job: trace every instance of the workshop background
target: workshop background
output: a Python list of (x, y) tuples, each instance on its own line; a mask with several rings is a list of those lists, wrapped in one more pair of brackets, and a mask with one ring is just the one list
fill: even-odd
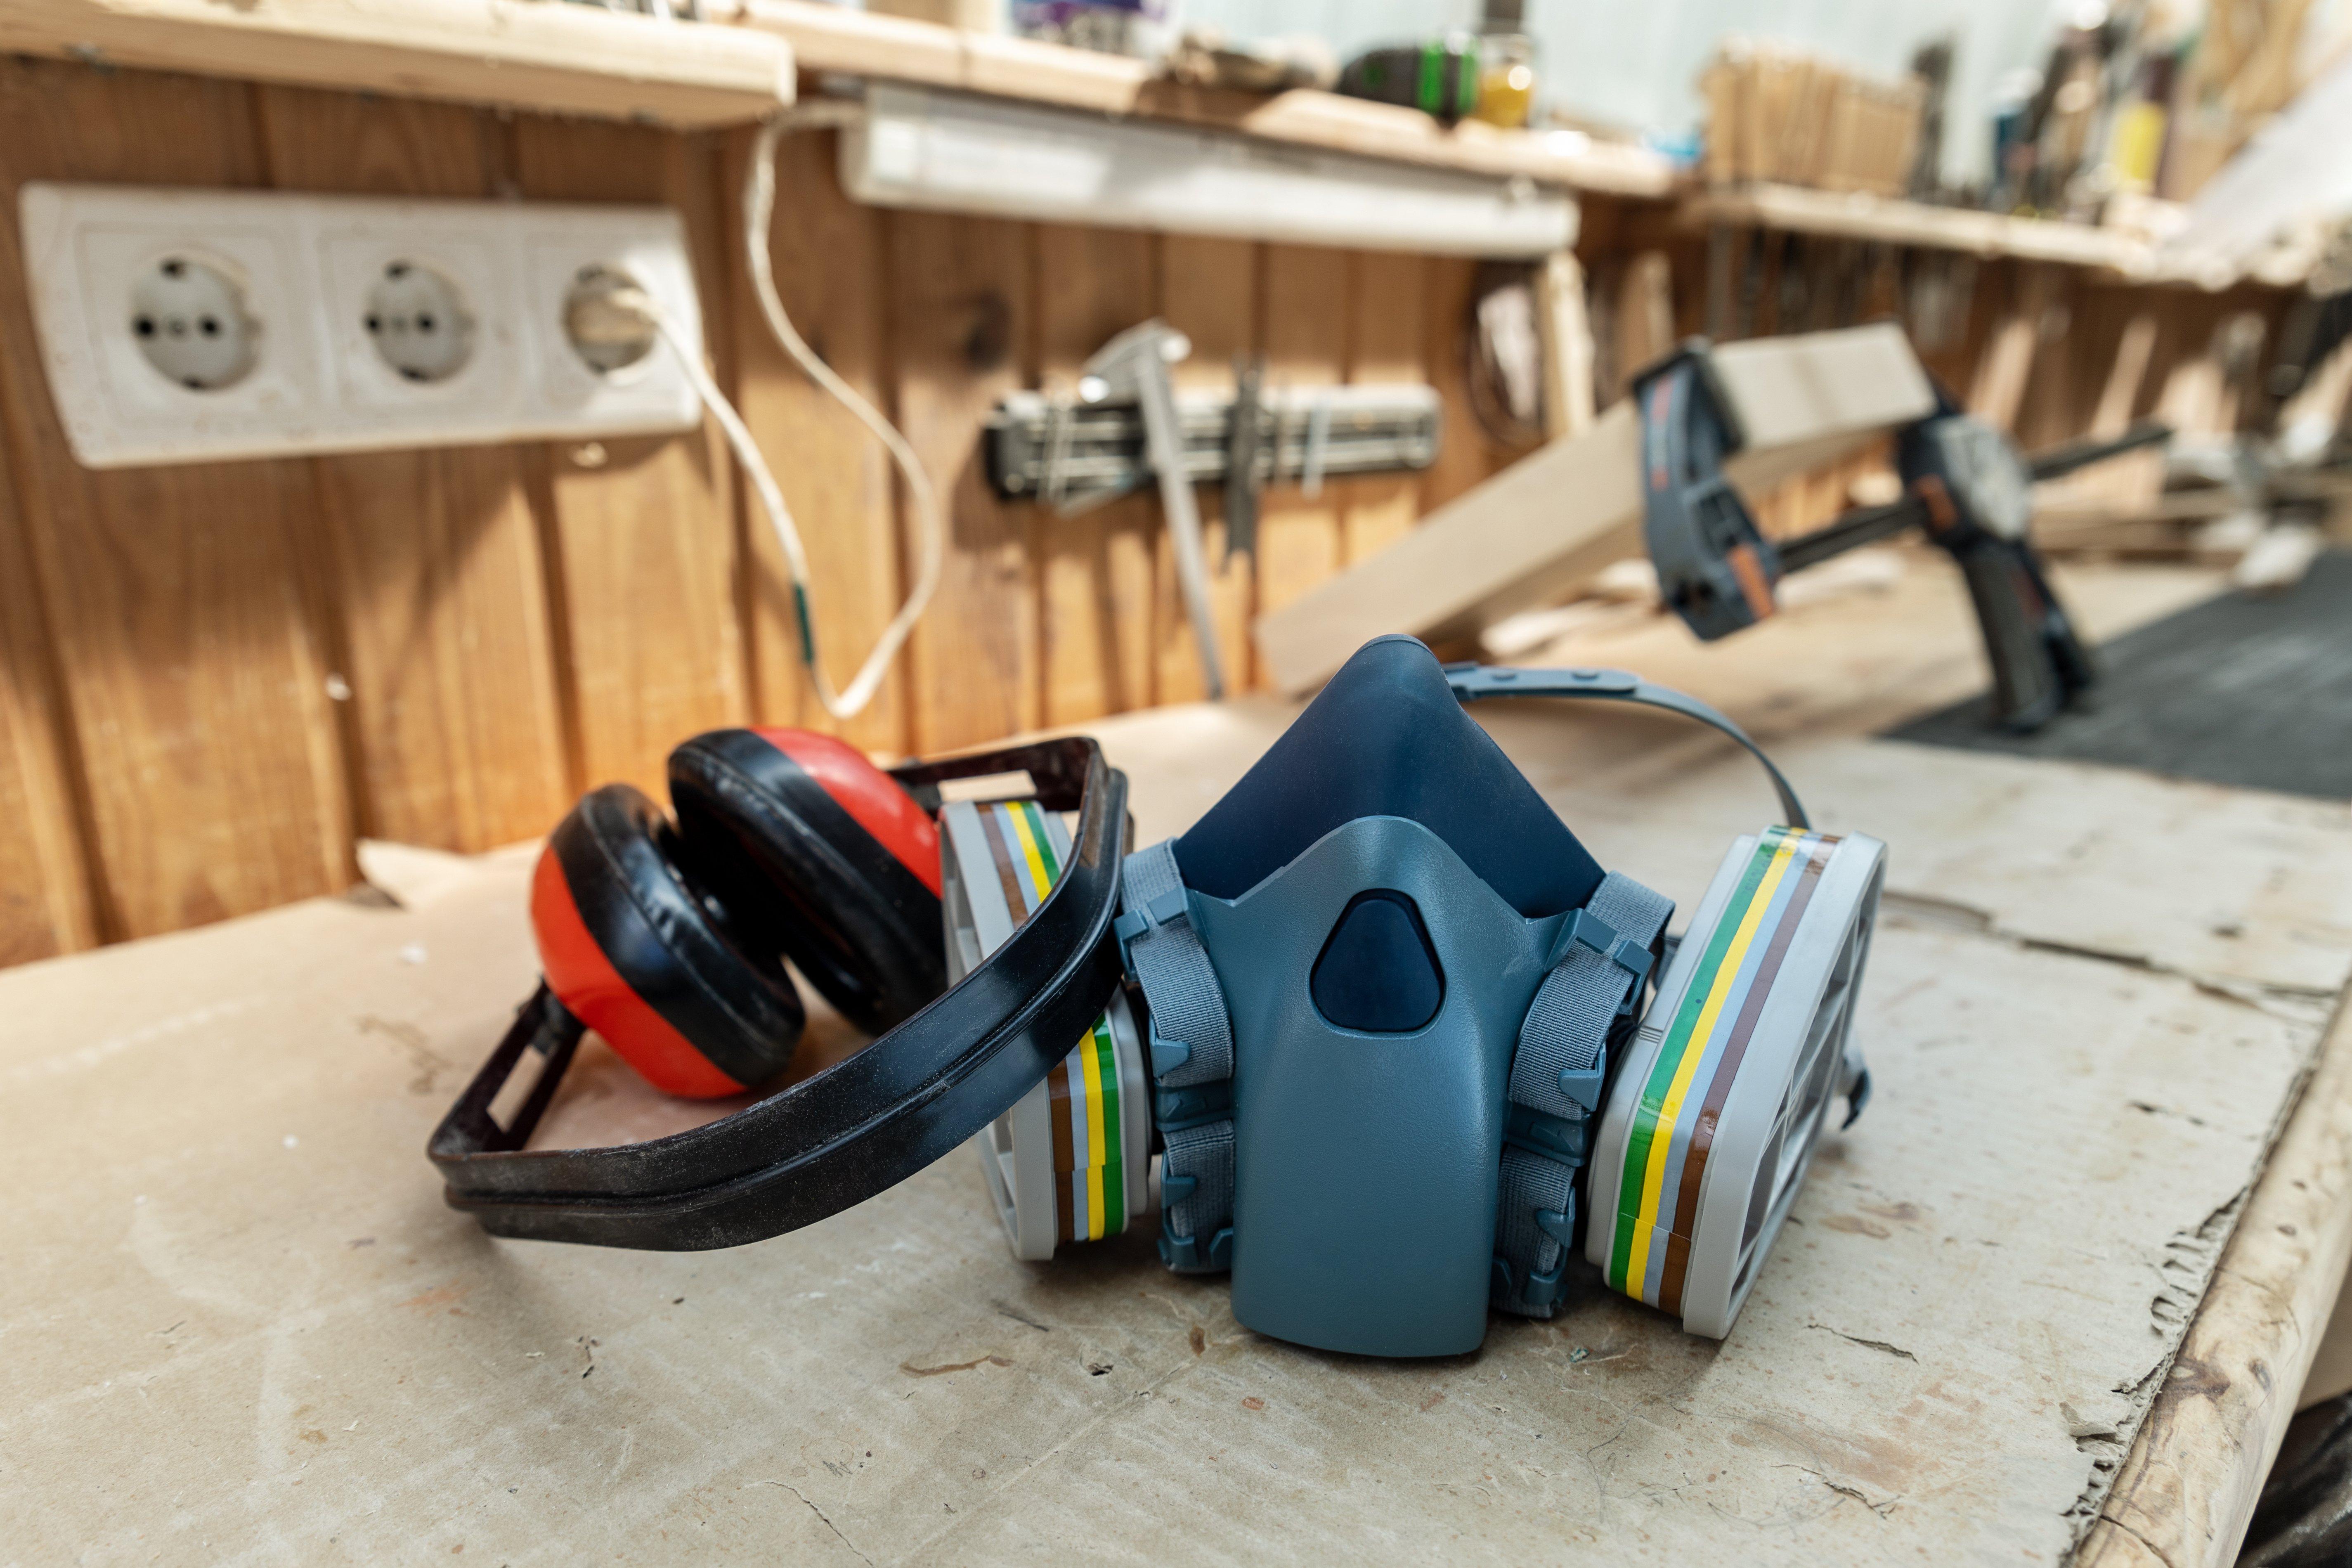
[[(1975, 708), (1908, 719), (1913, 740), (2106, 761), (2341, 802), (2352, 765), (2352, 0), (606, 0), (628, 40), (432, 80), (430, 28), (562, 8), (557, 0), (417, 0), (396, 48), (365, 31), (397, 6), (0, 0), (0, 967), (184, 931), (361, 887), (363, 844), (477, 853), (537, 839), (585, 789), (617, 779), (660, 795), (669, 749), (699, 730), (757, 722), (831, 731), (883, 761), (935, 754), (1210, 697), (1203, 624), (1230, 692), (1297, 693), (1255, 631), (1531, 455), (1599, 429), (1639, 373), (1695, 334), (1726, 344), (1894, 321), (1952, 398), (2033, 452), (2163, 425), (2170, 440), (2036, 487), (2033, 538), (2060, 572), (2118, 562), (2187, 563), (2216, 573), (2203, 617), (2106, 650), (2118, 698), (2070, 729), (1988, 740)], [(936, 590), (863, 711), (834, 717), (807, 679), (801, 605), (782, 545), (716, 419), (666, 435), (562, 436), (92, 466), (53, 386), (24, 193), (45, 183), (667, 205), (681, 217), (709, 377), (766, 458), (805, 545), (817, 649), (845, 681), (925, 574), (920, 504), (863, 424), (790, 359), (764, 320), (740, 195), (761, 135), (753, 46), (781, 39), (794, 96), (766, 243), (780, 300), (817, 355), (898, 428), (940, 493), (945, 538)], [(1156, 318), (1187, 339), (1175, 389), (1279, 405), (1271, 451), (1202, 450), (1219, 476), (1194, 489), (1209, 572), (1192, 588), (1149, 469), (1089, 479), (1059, 453), (1104, 345)], [(1057, 137), (1082, 148), (1109, 120), (1167, 165), (1330, 183), (1339, 196), (1290, 212), (1208, 212), (1174, 173), (1098, 225), (1051, 207)], [(1619, 562), (1433, 637), (1447, 658), (1567, 657), (1582, 631), (1668, 621), (1634, 534)], [(1748, 496), (1764, 534), (1785, 541), (1901, 494), (1892, 436), (1880, 431)], [(962, 100), (1020, 110), (1020, 157), (909, 171), (847, 106), (867, 81), (907, 90), (892, 112), (943, 139)], [(2301, 1490), (2254, 1538), (2341, 1509), (2325, 1421), (2289, 1441)], [(1941, 565), (1916, 541), (1822, 569), (1809, 593), (1864, 597)], [(2316, 703), (2304, 725), (2232, 731), (2245, 691), (2270, 680)], [(2351, 1333), (2321, 1350), (2314, 1391), (2352, 1388)], [(1384, 229), (1381, 205), (1425, 200), (1433, 215), (1423, 244)], [(2181, 694), (2168, 737), (2135, 717)], [(2197, 686), (2235, 647), (2234, 681)]]

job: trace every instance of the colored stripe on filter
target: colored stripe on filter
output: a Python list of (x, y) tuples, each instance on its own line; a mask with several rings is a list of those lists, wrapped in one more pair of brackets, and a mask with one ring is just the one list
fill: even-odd
[[(1108, 1016), (1103, 1016), (1048, 1076), (1054, 1142), (1058, 1240), (1097, 1240), (1124, 1231), (1128, 1206), (1118, 1068)], [(980, 815), (996, 867), (1018, 918), (1024, 919), (1042, 903), (1061, 872), (1060, 863), (1035, 803), (1024, 801), (986, 807)]]
[(1697, 1192), (1713, 1131), (1761, 1005), (1835, 840), (1777, 827), (1761, 837), (1709, 941), (1643, 1085), (1626, 1142), (1607, 1277), (1611, 1287), (1656, 1306), (1678, 1310), (1696, 1213)]

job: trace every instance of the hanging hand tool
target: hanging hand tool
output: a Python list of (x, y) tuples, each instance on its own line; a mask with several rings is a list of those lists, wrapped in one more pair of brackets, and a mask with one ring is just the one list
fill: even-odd
[(1141, 411), (1145, 432), (1145, 457), (1158, 479), (1165, 520), (1172, 543), (1181, 588), (1198, 647), (1207, 694), (1213, 701), (1224, 696), (1224, 682), (1209, 600), (1202, 531), (1184, 459), (1184, 445), (1169, 367), (1190, 354), (1191, 340), (1156, 318), (1118, 334), (1085, 363), (1078, 392), (1084, 403), (1098, 404), (1116, 399), (1132, 400)]
[(2053, 592), (2029, 535), (2032, 484), (2170, 438), (2160, 425), (2139, 425), (2115, 440), (2074, 443), (2029, 458), (2000, 430), (1966, 414), (1938, 388), (1937, 411), (1897, 434), (1897, 463), (1906, 493), (1894, 504), (1852, 510), (1815, 531), (1776, 542), (1763, 537), (1722, 468), (1744, 440), (1732, 404), (1712, 375), (1706, 342), (1696, 339), (1635, 379), (1641, 419), (1645, 541), (1664, 599), (1703, 640), (1719, 639), (1773, 613), (1775, 584), (1785, 574), (1916, 526), (1955, 559), (1966, 580), (1992, 669), (1994, 714), (2003, 727), (2021, 732), (2038, 729), (2094, 683), (2096, 671), (2066, 612)]

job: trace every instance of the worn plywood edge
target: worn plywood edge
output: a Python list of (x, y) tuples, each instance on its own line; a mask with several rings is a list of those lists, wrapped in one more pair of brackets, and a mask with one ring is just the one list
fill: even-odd
[(1574, 131), (1509, 131), (1470, 121), (1447, 129), (1419, 111), (1306, 89), (1268, 96), (1195, 88), (1161, 79), (1146, 62), (1087, 50), (867, 13), (807, 0), (717, 0), (716, 14), (791, 40), (803, 68), (960, 89), (1121, 116), (1139, 116), (1236, 131), (1260, 138), (1420, 164), (1537, 180), (1597, 193), (1656, 199), (1669, 195), (1678, 180), (1670, 163), (1645, 148), (1603, 142)]
[(0, 0), (0, 51), (65, 57), (84, 62), (459, 101), (562, 114), (645, 120), (693, 129), (753, 121), (793, 100), (797, 77), (790, 42), (757, 30), (672, 23), (572, 5), (509, 0), (249, 0), (236, 5), (204, 0)]
[[(1614, 405), (1581, 436), (1554, 441), (1437, 510), (1406, 537), (1257, 620), (1254, 628), (1265, 671), (1276, 689), (1298, 693), (1328, 679), (1364, 640), (1402, 631), (1436, 643), (1467, 636), (1511, 613), (1557, 601), (1611, 562), (1641, 552), (1640, 426), (1633, 399)], [(1733, 483), (1754, 492), (1843, 454), (1934, 407), (1934, 392), (1900, 330), (1884, 325), (1727, 344), (1713, 354), (1717, 378), (1747, 432), (1748, 446), (1725, 466)]]
[(2316, 1062), (2263, 1170), (2234, 1214), (2215, 1215), (2229, 1237), (2178, 1351), (2148, 1373), (2146, 1412), (2110, 1486), (2086, 1491), (2074, 1568), (2189, 1567), (2233, 1562), (2352, 1260), (2352, 1009), (2339, 1005)]

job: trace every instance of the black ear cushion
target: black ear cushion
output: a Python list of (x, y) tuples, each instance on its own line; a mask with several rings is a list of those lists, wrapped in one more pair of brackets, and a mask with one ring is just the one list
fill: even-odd
[[(615, 980), (728, 1078), (747, 1088), (771, 1079), (786, 1066), (805, 1024), (805, 1010), (773, 951), (748, 939), (684, 863), (677, 837), (658, 806), (627, 784), (610, 784), (585, 795), (551, 838), (545, 859), (558, 869), (578, 919), (569, 943), (555, 929), (559, 921), (541, 919), (541, 945), (561, 1000), (563, 981), (554, 973), (559, 953), (584, 935), (595, 952), (572, 954), (563, 967), (593, 972), (599, 954), (610, 969), (589, 979), (587, 989), (610, 991)], [(614, 1038), (593, 1016), (581, 1014), (631, 1060), (674, 1047), (667, 1039)], [(625, 1034), (634, 1008), (612, 1010)], [(633, 1032), (658, 1036), (663, 1032), (648, 1024)]]
[[(746, 940), (785, 952), (839, 1013), (860, 1028), (877, 1035), (899, 1024), (946, 989), (942, 914), (937, 893), (853, 815), (811, 769), (776, 743), (781, 740), (805, 752), (826, 738), (731, 729), (698, 736), (674, 750), (668, 763), (669, 787), (687, 855), (730, 910)], [(894, 780), (858, 758), (871, 787), (904, 798)], [(811, 754), (811, 762), (828, 770), (841, 788), (839, 760)]]

